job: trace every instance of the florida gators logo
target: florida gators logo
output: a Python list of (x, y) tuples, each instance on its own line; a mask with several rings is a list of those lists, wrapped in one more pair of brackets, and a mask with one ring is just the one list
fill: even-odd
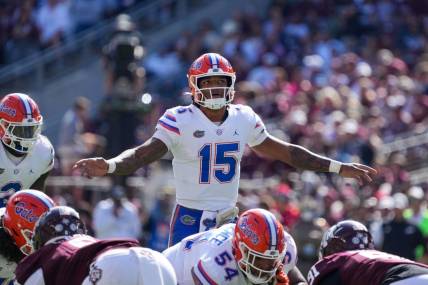
[(196, 138), (200, 138), (204, 136), (205, 135), (205, 131), (201, 130), (196, 130), (193, 134), (194, 137)]
[(243, 218), (241, 224), (240, 222), (239, 227), (246, 236), (251, 239), (251, 240), (253, 244), (257, 244), (259, 243), (259, 239), (256, 233), (253, 231), (251, 229), (248, 225), (247, 218), (245, 218), (247, 217)]
[(193, 69), (197, 69), (197, 70), (201, 69), (202, 65), (202, 61), (195, 61), (192, 67)]
[(16, 110), (9, 107), (4, 104), (0, 104), (0, 112), (2, 112), (6, 114), (11, 117), (15, 117), (16, 115)]
[(195, 218), (189, 215), (183, 215), (180, 219), (180, 220), (184, 225), (188, 225), (190, 226), (194, 224), (195, 224), (196, 220)]
[(31, 223), (35, 223), (37, 221), (38, 217), (38, 216), (34, 214), (32, 209), (28, 209), (26, 203), (22, 202), (18, 202), (15, 206), (15, 213), (22, 217), (24, 219)]

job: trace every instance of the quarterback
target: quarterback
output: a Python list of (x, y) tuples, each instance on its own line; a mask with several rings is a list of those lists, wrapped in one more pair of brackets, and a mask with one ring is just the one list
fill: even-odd
[(323, 172), (335, 172), (342, 176), (358, 179), (360, 183), (371, 181), (376, 170), (364, 165), (353, 163), (341, 163), (318, 155), (300, 146), (288, 143), (269, 135), (260, 117), (248, 106), (231, 104), (234, 97), (235, 73), (229, 61), (217, 53), (207, 53), (195, 60), (188, 71), (188, 81), (192, 96), (193, 104), (186, 106), (180, 106), (167, 110), (159, 120), (155, 134), (142, 145), (125, 151), (118, 156), (109, 160), (102, 158), (91, 158), (78, 161), (73, 167), (81, 171), (82, 175), (89, 177), (105, 175), (109, 173), (116, 175), (129, 175), (139, 168), (159, 159), (170, 150), (174, 157), (172, 162), (175, 181), (177, 204), (174, 211), (170, 232), (170, 246), (182, 240), (186, 236), (218, 226), (220, 217), (226, 218), (235, 214), (233, 209), (237, 201), (240, 172), (240, 162), (246, 145), (266, 157), (279, 160), (297, 168)]
[(0, 148), (0, 207), (4, 207), (8, 198), (14, 193), (22, 189), (30, 189), (43, 190), (46, 178), (53, 167), (54, 161), (54, 150), (49, 140), (40, 134), (43, 121), (43, 118), (35, 101), (27, 95), (19, 93), (13, 93), (3, 97), (0, 103), (0, 137), (1, 141)]

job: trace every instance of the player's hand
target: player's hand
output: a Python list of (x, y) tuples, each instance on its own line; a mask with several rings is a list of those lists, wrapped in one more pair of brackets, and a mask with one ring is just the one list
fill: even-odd
[(285, 272), (283, 270), (283, 264), (281, 264), (277, 270), (276, 275), (276, 285), (288, 285), (289, 283), (289, 279)]
[(89, 178), (106, 175), (108, 170), (108, 164), (104, 158), (99, 157), (95, 158), (83, 159), (76, 162), (73, 167), (73, 170), (77, 170), (80, 171), (81, 175), (86, 177)]
[(357, 179), (360, 185), (361, 185), (365, 183), (369, 183), (373, 180), (373, 176), (377, 174), (377, 170), (368, 166), (362, 164), (356, 163), (343, 163), (340, 170), (339, 175), (343, 176), (341, 177), (352, 178)]

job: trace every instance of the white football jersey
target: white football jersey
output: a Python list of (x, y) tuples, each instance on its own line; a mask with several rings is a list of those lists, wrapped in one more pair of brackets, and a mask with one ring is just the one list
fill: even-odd
[[(232, 252), (232, 242), (235, 224), (227, 224), (222, 227), (193, 235), (186, 238), (179, 243), (169, 248), (163, 252), (173, 266), (177, 276), (178, 284), (183, 285), (194, 285), (191, 271), (193, 270), (198, 279), (205, 284), (243, 285), (250, 284), (239, 269)], [(287, 273), (296, 266), (297, 250), (296, 245), (292, 237), (286, 232), (287, 249), (286, 256), (284, 260), (284, 271)]]
[(40, 135), (32, 150), (17, 164), (8, 156), (7, 151), (2, 143), (0, 143), (0, 207), (4, 207), (9, 196), (22, 189), (28, 189), (39, 177), (52, 169), (54, 162), (54, 150), (49, 140), (44, 136)]
[(198, 107), (192, 104), (184, 107), (180, 106), (167, 110), (163, 116), (159, 119), (154, 137), (163, 141), (174, 156), (172, 161), (176, 191), (177, 203), (185, 207), (194, 209), (215, 211), (234, 206), (237, 202), (240, 172), (240, 163), (246, 145), (255, 146), (263, 142), (267, 136), (264, 124), (258, 115), (248, 106), (231, 104), (228, 108), (228, 116), (222, 124), (217, 124), (209, 120)]

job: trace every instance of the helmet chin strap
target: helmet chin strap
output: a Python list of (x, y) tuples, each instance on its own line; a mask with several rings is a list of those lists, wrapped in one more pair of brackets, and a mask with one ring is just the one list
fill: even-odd
[(204, 107), (214, 110), (218, 110), (226, 106), (226, 99), (224, 98), (213, 98), (211, 99), (205, 99), (203, 102)]

